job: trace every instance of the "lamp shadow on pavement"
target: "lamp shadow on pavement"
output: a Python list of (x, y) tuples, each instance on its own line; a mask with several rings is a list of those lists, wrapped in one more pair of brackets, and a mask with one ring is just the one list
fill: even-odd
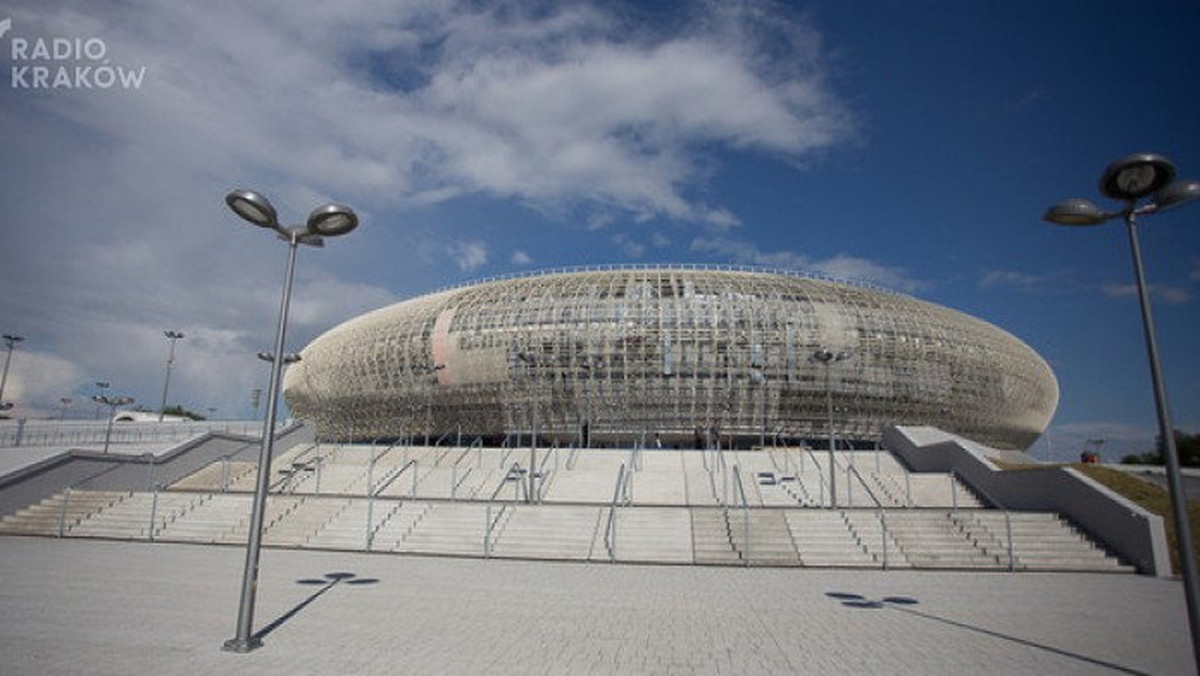
[(376, 584), (380, 580), (373, 578), (359, 578), (355, 573), (345, 572), (330, 572), (319, 578), (309, 578), (297, 580), (297, 584), (309, 586), (320, 586), (317, 590), (305, 599), (254, 633), (252, 638), (260, 641), (272, 632), (288, 621), (310, 604), (336, 586), (343, 583), (350, 585), (365, 585)]
[(859, 609), (887, 609), (894, 610), (918, 617), (1003, 640), (1038, 649), (1124, 673), (1144, 676), (1148, 673), (1120, 665), (1066, 650), (951, 619), (920, 611), (910, 607), (919, 604), (918, 600), (910, 597), (888, 596), (877, 600), (868, 598), (856, 593), (835, 591), (826, 592), (826, 596), (838, 601), (845, 607)]

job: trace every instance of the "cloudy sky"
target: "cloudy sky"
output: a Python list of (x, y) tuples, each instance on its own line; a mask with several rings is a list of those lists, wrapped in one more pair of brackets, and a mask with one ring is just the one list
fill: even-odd
[[(0, 2), (4, 74), (0, 76), (0, 331), (22, 335), (4, 396), (24, 415), (53, 414), (61, 397), (73, 397), (73, 415), (88, 416), (96, 380), (157, 407), (167, 347), (163, 329), (181, 330), (170, 401), (221, 416), (250, 416), (250, 390), (265, 386), (267, 370), (252, 355), (271, 344), (286, 247), (228, 212), (222, 196), (240, 186), (267, 193), (289, 223), (326, 200), (350, 203), (363, 219), (357, 232), (301, 252), (288, 345), (294, 351), (344, 318), (437, 288), (493, 275), (582, 264), (684, 262), (780, 266), (869, 281), (980, 316), (1021, 337), (1052, 362), (1063, 390), (1048, 449), (1062, 459), (1077, 454), (1084, 438), (1107, 438), (1106, 455), (1149, 446), (1156, 427), (1126, 241), (1119, 226), (1074, 230), (1041, 223), (1043, 209), (1063, 197), (1096, 197), (1096, 182), (1107, 163), (1129, 152), (1151, 150), (1171, 156), (1185, 177), (1200, 175), (1200, 5), (1191, 1), (1111, 2), (456, 2), (444, 0), (177, 3), (173, 2)], [(1200, 428), (1200, 206), (1146, 219), (1143, 235), (1176, 423)]]

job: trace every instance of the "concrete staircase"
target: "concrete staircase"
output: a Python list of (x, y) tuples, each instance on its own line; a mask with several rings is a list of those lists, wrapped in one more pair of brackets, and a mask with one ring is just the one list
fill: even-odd
[(879, 563), (851, 529), (842, 510), (817, 509), (789, 510), (783, 514), (796, 545), (800, 565), (826, 567), (879, 567)]
[[(692, 541), (691, 509), (685, 508), (663, 507), (623, 507), (615, 510), (614, 516), (615, 520), (616, 544), (614, 560), (625, 562), (683, 563), (693, 563), (695, 559)], [(608, 553), (603, 543), (603, 530), (606, 524), (607, 510), (602, 510), (598, 527), (598, 539), (593, 548), (592, 560), (608, 560)]]
[(521, 505), (510, 507), (511, 513), (503, 530), (496, 536), (490, 553), (494, 557), (585, 560), (592, 558), (600, 516), (606, 511), (597, 506), (551, 505), (531, 506)]
[[(590, 449), (579, 452), (571, 469), (565, 451), (541, 450), (538, 462), (546, 473), (541, 503), (527, 504), (506, 478), (513, 463), (528, 462), (527, 450), (309, 445), (289, 451), (273, 469), (275, 491), (268, 499), (263, 543), (267, 546), (544, 559), (733, 565), (884, 567), (906, 567), (936, 569), (1008, 570), (1010, 531), (1014, 570), (1074, 570), (1126, 572), (1131, 570), (1055, 514), (1009, 512), (983, 508), (978, 498), (948, 474), (909, 474), (891, 456), (865, 452), (838, 452), (838, 509), (825, 509), (823, 495), (829, 456), (788, 450), (706, 452), (651, 449), (635, 454), (628, 450)], [(158, 492), (67, 490), (0, 519), (0, 533), (12, 534), (190, 542), (242, 545), (246, 542), (256, 470), (254, 464), (222, 458)], [(617, 473), (623, 463), (632, 479), (631, 503), (611, 506)], [(484, 549), (490, 509), (490, 552)], [(742, 501), (747, 504), (722, 506), (721, 499)], [(368, 499), (368, 484), (380, 494)]]

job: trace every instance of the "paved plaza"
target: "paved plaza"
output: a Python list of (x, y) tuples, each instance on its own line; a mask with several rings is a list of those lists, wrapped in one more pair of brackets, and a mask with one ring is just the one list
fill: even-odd
[(229, 654), (219, 648), (233, 633), (244, 548), (7, 537), (0, 540), (0, 669), (4, 674), (200, 674), (223, 673), (272, 674), (519, 673), (523, 674), (864, 673), (1125, 673), (1194, 674), (1180, 583), (1133, 575), (970, 573), (579, 564), (265, 549), (255, 626), (266, 645), (251, 654)]

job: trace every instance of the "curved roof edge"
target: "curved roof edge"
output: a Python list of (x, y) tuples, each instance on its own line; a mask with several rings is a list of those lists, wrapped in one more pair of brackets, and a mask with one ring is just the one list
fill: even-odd
[(426, 296), (494, 282), (536, 278), (564, 274), (616, 271), (648, 271), (659, 270), (739, 272), (781, 276), (842, 284), (900, 296), (912, 296), (874, 282), (857, 279), (840, 278), (835, 276), (780, 267), (730, 264), (676, 263), (619, 263), (611, 264), (568, 266), (505, 274), (473, 279), (436, 288), (421, 294)]

